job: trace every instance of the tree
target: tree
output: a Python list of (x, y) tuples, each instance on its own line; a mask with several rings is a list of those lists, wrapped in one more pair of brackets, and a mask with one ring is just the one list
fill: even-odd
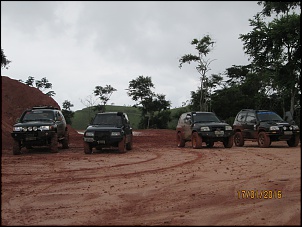
[(97, 101), (97, 98), (95, 98), (91, 95), (87, 96), (85, 100), (82, 100), (81, 98), (81, 103), (88, 108), (88, 123), (91, 122), (92, 118), (93, 120), (92, 111), (92, 107), (96, 105)]
[[(221, 75), (213, 74), (209, 78), (205, 78), (204, 82), (205, 80), (204, 86), (207, 87), (207, 91), (205, 93), (204, 91), (203, 100), (204, 98), (203, 102), (209, 104), (202, 110), (207, 111), (212, 111), (212, 96), (217, 86), (221, 85), (223, 78)], [(191, 110), (195, 110), (199, 109), (201, 96), (201, 91), (200, 86), (197, 91), (191, 91), (191, 97), (190, 108)]]
[(182, 68), (183, 63), (187, 63), (190, 64), (191, 62), (195, 62), (198, 64), (196, 68), (199, 74), (201, 75), (200, 80), (200, 93), (199, 108), (202, 112), (207, 110), (206, 96), (208, 91), (206, 74), (210, 69), (209, 67), (210, 63), (214, 60), (205, 59), (205, 58), (209, 52), (210, 53), (212, 47), (213, 47), (214, 43), (209, 35), (205, 35), (202, 39), (198, 40), (194, 38), (190, 44), (195, 45), (195, 49), (198, 51), (198, 55), (187, 54), (181, 57), (179, 61), (180, 63), (179, 68)]
[(4, 68), (8, 69), (9, 66), (8, 66), (11, 62), (11, 61), (7, 59), (6, 54), (5, 56), (4, 51), (1, 47), (1, 69), (5, 69)]
[(141, 119), (139, 124), (141, 128), (149, 128), (150, 124), (153, 127), (162, 127), (167, 124), (170, 118), (169, 108), (171, 105), (170, 101), (165, 101), (165, 95), (161, 94), (155, 94), (152, 90), (154, 87), (151, 77), (145, 76), (140, 76), (130, 81), (129, 84), (127, 95), (132, 96), (133, 100), (138, 102), (134, 107), (140, 108), (142, 112)]
[(75, 105), (71, 104), (71, 102), (67, 100), (66, 99), (63, 103), (63, 105), (62, 112), (65, 118), (67, 124), (71, 125), (72, 123), (72, 119), (74, 116), (74, 112), (70, 110), (72, 109), (69, 109)]
[[(300, 32), (300, 13), (299, 15), (294, 12), (290, 14), (291, 11), (297, 7), (301, 7), (299, 2), (279, 2), (259, 1), (259, 5), (263, 4), (264, 7), (261, 13), (257, 13), (254, 17), (254, 19), (249, 20), (253, 30), (247, 34), (240, 34), (240, 38), (244, 43), (244, 47), (245, 53), (249, 55), (255, 72), (262, 75), (267, 84), (276, 94), (280, 94), (283, 100), (282, 105), (284, 115), (285, 111), (288, 107), (292, 115), (294, 115), (295, 106), (296, 107), (300, 108), (300, 100), (295, 98), (301, 93), (300, 85), (301, 77)], [(266, 17), (270, 17), (274, 12), (278, 15), (270, 22), (265, 22)]]
[(29, 76), (27, 80), (26, 79), (25, 84), (29, 86), (33, 86), (34, 81), (34, 77), (30, 76)]
[(94, 92), (95, 96), (99, 96), (99, 98), (101, 101), (102, 106), (99, 106), (98, 109), (104, 111), (105, 111), (105, 106), (110, 99), (111, 96), (114, 91), (118, 91), (110, 85), (106, 85), (105, 87), (100, 86), (96, 86)]

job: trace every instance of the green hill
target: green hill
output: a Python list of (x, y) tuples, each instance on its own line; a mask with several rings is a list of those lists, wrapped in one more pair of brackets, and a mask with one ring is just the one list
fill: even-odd
[[(93, 107), (89, 107), (91, 108), (85, 108), (81, 110), (75, 111), (74, 117), (72, 119), (72, 123), (71, 125), (74, 129), (79, 130), (85, 130), (86, 128), (94, 117), (97, 112), (98, 111), (93, 111)], [(129, 106), (120, 106), (106, 105), (106, 112), (117, 112), (119, 111), (127, 113), (128, 116), (131, 124), (132, 129), (138, 129), (138, 127), (141, 115), (141, 111), (137, 108)], [(178, 119), (181, 114), (182, 113), (187, 111), (187, 107), (181, 107), (179, 108), (171, 109), (171, 116), (172, 120), (168, 123), (168, 128), (171, 129), (175, 129)]]

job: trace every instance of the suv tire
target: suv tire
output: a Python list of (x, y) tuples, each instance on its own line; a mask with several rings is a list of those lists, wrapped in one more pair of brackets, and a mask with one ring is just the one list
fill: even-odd
[(226, 138), (223, 142), (223, 144), (225, 148), (231, 148), (233, 146), (234, 140), (233, 136), (232, 136), (228, 138)]
[(259, 147), (266, 148), (270, 146), (270, 137), (268, 136), (267, 135), (265, 132), (260, 132), (258, 136), (258, 141), (257, 139)]
[(54, 134), (52, 138), (51, 139), (50, 148), (52, 153), (58, 153), (58, 139), (57, 134)]
[(185, 145), (185, 141), (182, 137), (181, 132), (178, 132), (177, 135), (177, 146), (180, 147), (184, 147)]
[(126, 152), (125, 149), (125, 144), (126, 146), (125, 141), (125, 137), (123, 137), (123, 139), (118, 143), (118, 147), (119, 153), (125, 153)]
[(241, 147), (244, 145), (244, 141), (243, 136), (241, 132), (236, 132), (234, 136), (234, 142), (236, 146)]
[(288, 139), (287, 143), (289, 147), (297, 147), (299, 143), (299, 136), (298, 135), (294, 137), (292, 137), (289, 141)]
[(192, 137), (192, 146), (194, 149), (198, 149), (202, 147), (202, 139), (198, 134), (197, 132), (193, 132)]
[(69, 147), (69, 135), (68, 131), (65, 131), (64, 138), (62, 141), (62, 148), (64, 149), (68, 149)]
[(20, 155), (21, 153), (21, 149), (20, 142), (16, 140), (13, 140), (13, 154), (16, 155)]
[(92, 152), (92, 148), (89, 143), (85, 142), (83, 142), (84, 148), (84, 153), (87, 154), (91, 154)]

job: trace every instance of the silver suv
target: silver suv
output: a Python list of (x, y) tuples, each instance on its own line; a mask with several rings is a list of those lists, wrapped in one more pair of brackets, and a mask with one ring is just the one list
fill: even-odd
[(233, 131), (232, 126), (226, 123), (221, 121), (213, 112), (189, 112), (183, 113), (180, 117), (176, 128), (177, 142), (177, 147), (184, 147), (187, 141), (192, 141), (192, 147), (196, 149), (202, 147), (202, 143), (205, 143), (207, 147), (213, 147), (214, 143), (219, 141), (222, 142), (225, 148), (231, 148), (233, 145)]

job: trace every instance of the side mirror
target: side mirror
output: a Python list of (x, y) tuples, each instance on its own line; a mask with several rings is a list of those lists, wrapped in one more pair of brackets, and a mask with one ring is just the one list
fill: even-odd
[(289, 123), (294, 124), (295, 123), (293, 119), (293, 117), (290, 111), (287, 111), (285, 114), (284, 120)]
[(256, 123), (256, 119), (251, 120), (250, 122), (255, 124)]
[(15, 123), (19, 123), (20, 122), (20, 118), (17, 118), (15, 122)]

